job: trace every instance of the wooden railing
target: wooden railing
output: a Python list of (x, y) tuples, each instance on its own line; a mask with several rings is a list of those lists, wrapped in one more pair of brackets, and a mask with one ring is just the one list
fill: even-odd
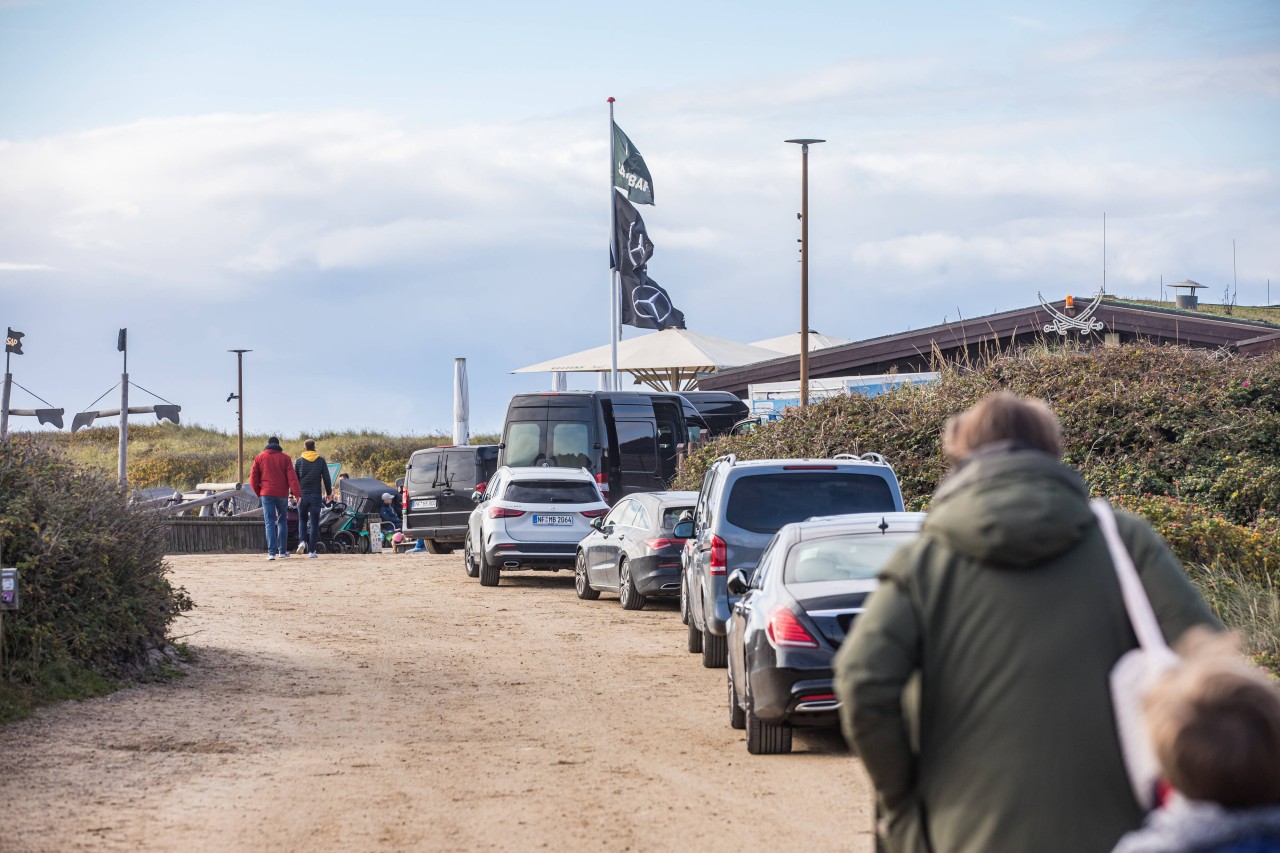
[(242, 519), (219, 517), (179, 517), (166, 520), (167, 553), (209, 553), (266, 552), (265, 526), (262, 518)]

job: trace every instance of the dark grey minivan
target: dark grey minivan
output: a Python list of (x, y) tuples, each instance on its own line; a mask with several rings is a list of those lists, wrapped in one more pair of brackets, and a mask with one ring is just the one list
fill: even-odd
[(902, 512), (903, 502), (895, 473), (880, 455), (868, 453), (860, 457), (842, 454), (830, 459), (779, 459), (740, 461), (732, 454), (715, 459), (705, 474), (692, 519), (676, 526), (675, 537), (690, 539), (682, 555), (681, 613), (688, 626), (688, 651), (701, 652), (704, 667), (725, 667), (727, 651), (727, 626), (732, 601), (726, 587), (727, 575), (735, 569), (754, 569), (766, 545), (783, 525), (815, 517), (874, 512)]
[(471, 494), (486, 482), (497, 468), (498, 445), (472, 445), (468, 446), (440, 446), (415, 451), (409, 460), (403, 487), (403, 528), (406, 538), (424, 540), (431, 553), (448, 553), (465, 541), (469, 516), (476, 505)]
[(516, 394), (510, 401), (499, 448), (498, 466), (519, 467), (537, 466), (583, 468), (592, 474), (607, 502), (612, 504), (630, 493), (666, 490), (675, 476), (679, 452), (689, 443), (691, 422), (705, 428), (695, 411), (685, 412), (688, 403), (675, 393), (616, 392), (555, 392)]

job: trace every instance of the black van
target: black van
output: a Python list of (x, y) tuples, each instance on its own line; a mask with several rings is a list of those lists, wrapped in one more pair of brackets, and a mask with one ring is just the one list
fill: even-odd
[(593, 474), (607, 501), (613, 503), (629, 493), (665, 490), (675, 477), (678, 454), (690, 440), (689, 425), (705, 428), (693, 415), (685, 416), (686, 402), (676, 393), (602, 392), (548, 392), (515, 395), (510, 402), (499, 447), (498, 466), (540, 466), (584, 468)]
[(426, 540), (427, 548), (434, 553), (447, 553), (465, 540), (470, 513), (475, 508), (472, 492), (485, 484), (497, 467), (498, 445), (432, 447), (416, 451), (411, 456), (404, 479), (403, 508), (403, 529), (406, 538)]
[(747, 403), (731, 392), (723, 391), (682, 391), (682, 396), (690, 402), (710, 429), (711, 435), (720, 436), (729, 434), (733, 426), (750, 415), (750, 408)]

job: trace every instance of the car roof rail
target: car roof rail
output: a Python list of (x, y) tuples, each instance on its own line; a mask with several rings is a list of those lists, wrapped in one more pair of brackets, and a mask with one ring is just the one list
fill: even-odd
[(874, 463), (888, 466), (889, 464), (883, 455), (873, 452), (868, 452), (862, 454), (857, 458), (862, 461), (866, 461)]
[(849, 453), (840, 453), (834, 455), (831, 459), (838, 460), (857, 460), (861, 459), (857, 455)]
[(737, 457), (735, 453), (728, 453), (713, 460), (711, 464), (714, 465), (722, 461), (727, 460), (728, 465), (732, 467), (737, 461)]

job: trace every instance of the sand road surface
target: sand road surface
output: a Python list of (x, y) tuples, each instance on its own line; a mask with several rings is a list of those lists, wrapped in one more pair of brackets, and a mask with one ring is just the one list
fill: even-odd
[(101, 850), (604, 850), (617, 851), (872, 850), (871, 800), (865, 774), (835, 733), (797, 734), (792, 756), (748, 756), (741, 733), (728, 727), (723, 670), (709, 670), (685, 650), (684, 630), (673, 602), (624, 613), (613, 596), (583, 603), (573, 594), (571, 573), (504, 575), (500, 586), (486, 589), (464, 575), (459, 556), (378, 555), (266, 561), (264, 556), (183, 556), (171, 558), (174, 580), (191, 592), (199, 607), (177, 625), (199, 657), (187, 676), (119, 691), (108, 697), (44, 709), (30, 720), (0, 729), (0, 851)]

